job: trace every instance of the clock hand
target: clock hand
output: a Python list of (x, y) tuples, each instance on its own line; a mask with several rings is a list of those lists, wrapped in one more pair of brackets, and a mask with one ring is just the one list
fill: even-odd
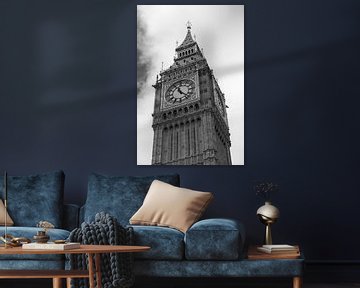
[(184, 94), (181, 90), (179, 86), (178, 89), (177, 89), (180, 94)]

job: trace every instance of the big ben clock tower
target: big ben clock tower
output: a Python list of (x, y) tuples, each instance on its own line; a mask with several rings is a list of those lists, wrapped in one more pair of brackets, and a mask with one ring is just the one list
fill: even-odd
[(225, 98), (211, 70), (198, 45), (191, 35), (191, 25), (188, 21), (186, 38), (175, 50), (174, 62), (168, 69), (161, 71), (154, 85), (155, 93), (153, 124), (154, 136), (152, 158), (152, 165), (231, 165), (230, 147), (231, 143), (225, 102)]

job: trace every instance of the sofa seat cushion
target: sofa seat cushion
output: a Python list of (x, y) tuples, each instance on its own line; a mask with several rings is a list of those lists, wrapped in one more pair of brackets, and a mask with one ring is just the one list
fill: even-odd
[(234, 260), (238, 259), (242, 251), (245, 238), (245, 231), (242, 224), (234, 220), (217, 218), (218, 219), (210, 219), (202, 220), (194, 224), (187, 232), (185, 236), (185, 258), (188, 260)]
[(83, 213), (84, 213), (84, 221), (89, 222), (93, 221), (96, 213), (105, 212), (115, 217), (121, 225), (125, 226), (129, 224), (129, 220), (134, 213), (140, 208), (151, 184), (156, 179), (177, 186), (179, 186), (180, 179), (178, 174), (153, 176), (136, 177), (128, 176), (111, 176), (96, 174), (94, 173), (89, 176), (88, 187), (88, 191)]
[(135, 225), (137, 226), (132, 226), (134, 230), (134, 245), (150, 246), (151, 248), (148, 252), (134, 253), (135, 259), (167, 260), (182, 260), (184, 257), (184, 234), (181, 232), (175, 229), (165, 227), (151, 226), (139, 226)]
[[(28, 254), (20, 255), (12, 255), (0, 255), (0, 260), (60, 260), (64, 259), (64, 255), (38, 255), (32, 254), (26, 255)], [(15, 237), (24, 237), (32, 240), (34, 235), (41, 229), (36, 227), (18, 227), (7, 227), (7, 233)], [(69, 231), (61, 229), (48, 229), (47, 233), (50, 237), (50, 241), (59, 240), (63, 240), (67, 239), (70, 233)], [(4, 227), (0, 227), (0, 235), (4, 235), (5, 231)]]
[[(62, 227), (63, 205), (64, 179), (64, 175), (63, 171), (56, 171), (52, 172), (26, 176), (8, 176), (8, 198), (7, 205), (9, 214), (16, 226), (32, 227), (36, 226), (39, 221), (47, 221), (53, 224), (57, 228)], [(4, 195), (3, 190), (3, 185), (0, 185), (0, 195)], [(3, 183), (3, 176), (0, 176), (0, 183)]]

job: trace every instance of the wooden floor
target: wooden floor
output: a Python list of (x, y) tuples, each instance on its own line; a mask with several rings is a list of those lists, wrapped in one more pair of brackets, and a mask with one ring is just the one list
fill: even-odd
[(308, 284), (304, 285), (304, 288), (349, 288), (360, 287), (360, 283), (339, 283), (337, 284)]
[[(174, 283), (161, 284), (149, 283), (136, 283), (134, 288), (196, 288), (291, 288), (292, 286), (290, 282), (268, 283), (262, 281), (258, 283), (255, 281), (246, 281), (246, 283), (240, 283), (236, 284), (232, 283), (228, 285), (208, 285), (210, 284), (202, 285), (201, 283), (197, 283), (181, 284), (180, 286)], [(0, 279), (0, 288), (52, 288), (52, 282), (47, 279), (32, 280), (34, 279), (26, 280), (6, 280)], [(304, 283), (303, 288), (360, 288), (360, 283)]]

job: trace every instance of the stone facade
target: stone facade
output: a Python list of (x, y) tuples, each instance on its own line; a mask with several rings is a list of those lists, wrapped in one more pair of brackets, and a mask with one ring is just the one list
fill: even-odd
[(231, 143), (224, 95), (221, 90), (205, 58), (198, 45), (191, 35), (191, 26), (188, 22), (186, 38), (175, 50), (176, 54), (173, 64), (167, 69), (160, 72), (154, 85), (155, 93), (153, 124), (154, 136), (152, 158), (152, 165), (231, 165), (230, 147)]

